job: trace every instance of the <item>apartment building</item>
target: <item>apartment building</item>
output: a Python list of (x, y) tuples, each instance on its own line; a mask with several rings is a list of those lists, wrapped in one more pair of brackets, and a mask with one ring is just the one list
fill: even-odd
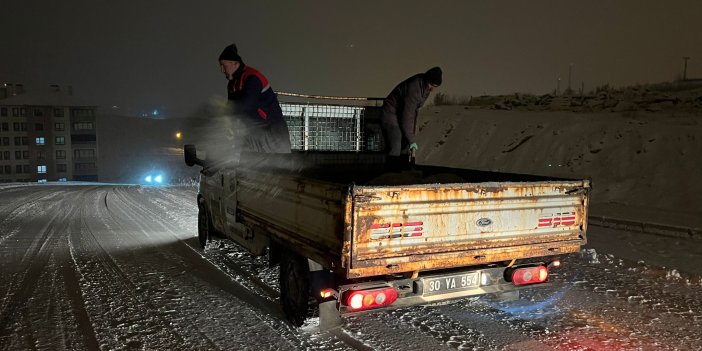
[(96, 114), (97, 107), (78, 102), (70, 88), (63, 91), (56, 84), (40, 89), (26, 90), (22, 84), (0, 83), (0, 182), (37, 182), (71, 180), (78, 181), (98, 181), (98, 150)]

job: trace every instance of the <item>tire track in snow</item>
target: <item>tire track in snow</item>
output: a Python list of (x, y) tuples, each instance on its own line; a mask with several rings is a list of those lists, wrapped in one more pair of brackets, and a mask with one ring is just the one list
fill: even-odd
[(85, 301), (81, 293), (82, 291), (79, 280), (79, 276), (78, 266), (75, 257), (75, 251), (71, 236), (69, 234), (68, 239), (68, 244), (70, 252), (71, 260), (63, 264), (61, 270), (65, 281), (67, 294), (71, 305), (72, 310), (75, 316), (78, 329), (81, 331), (80, 335), (82, 336), (85, 346), (89, 350), (99, 350), (99, 344), (97, 337), (89, 316), (85, 308)]
[[(44, 224), (41, 229), (29, 231), (38, 233), (38, 236), (24, 253), (18, 265), (17, 273), (9, 284), (7, 293), (3, 300), (2, 309), (0, 309), (0, 348), (7, 342), (13, 343), (13, 338), (19, 337), (25, 339), (26, 346), (35, 347), (32, 337), (32, 327), (28, 315), (30, 306), (28, 302), (37, 290), (44, 282), (40, 280), (43, 272), (52, 270), (46, 268), (49, 264), (53, 254), (61, 254), (66, 247), (61, 244), (61, 239), (65, 239), (62, 223), (67, 222), (72, 215), (77, 212), (76, 208), (60, 208), (51, 215), (50, 210), (57, 206), (55, 204), (46, 208), (45, 212), (52, 216)], [(76, 193), (76, 198), (89, 189)], [(18, 331), (25, 331), (24, 335), (18, 335)], [(36, 221), (40, 226), (42, 221)]]
[[(107, 192), (103, 197), (100, 191), (96, 191), (96, 196), (89, 205), (81, 207), (81, 229), (85, 229), (80, 238), (87, 252), (91, 252), (91, 258), (97, 258), (99, 267), (113, 279), (107, 279), (118, 284), (124, 289), (118, 289), (126, 300), (120, 299), (121, 303), (129, 302), (133, 313), (129, 318), (120, 320), (121, 327), (128, 327), (128, 323), (137, 323), (141, 320), (147, 323), (154, 318), (158, 320), (160, 325), (169, 325), (168, 320), (162, 315), (155, 312), (159, 309), (151, 303), (150, 299), (141, 295), (139, 286), (125, 271), (117, 261), (103, 245), (94, 232), (87, 220), (87, 208), (96, 213), (101, 221), (112, 220), (117, 224), (112, 227), (108, 226), (116, 234), (127, 234), (129, 231), (113, 218), (106, 217), (100, 214), (101, 205), (106, 203)], [(159, 343), (157, 347), (176, 347), (183, 344), (185, 340), (179, 335), (172, 331), (161, 328), (161, 330), (156, 332), (156, 336), (161, 343), (167, 342), (173, 344), (167, 346)], [(123, 341), (131, 347), (147, 347), (140, 338), (127, 336)], [(87, 268), (82, 275), (88, 281), (94, 272), (89, 272)], [(146, 309), (138, 309), (139, 305), (145, 305)], [(210, 342), (209, 347), (216, 346)], [(116, 309), (121, 308), (117, 305)], [(111, 305), (108, 310), (112, 309)]]
[[(160, 217), (159, 216), (160, 213), (149, 208), (143, 205), (143, 202), (138, 199), (127, 198), (132, 194), (124, 193), (124, 189), (120, 189), (120, 193), (118, 198), (123, 204), (135, 208), (130, 213), (140, 216), (147, 216), (140, 218), (133, 217), (133, 222), (138, 223), (144, 222), (147, 219), (157, 219), (159, 225), (175, 239), (181, 244), (183, 248), (187, 248), (187, 255), (195, 254), (201, 259), (206, 257), (199, 248), (196, 248), (182, 241), (175, 233), (171, 222), (165, 222), (169, 219)], [(260, 291), (252, 291), (243, 286), (227, 273), (228, 280), (232, 280), (243, 289), (241, 292), (246, 301), (259, 309), (266, 314), (279, 317), (281, 316), (281, 310), (276, 307), (271, 309), (270, 301), (260, 296)], [(218, 270), (226, 274), (217, 264), (210, 263)], [(258, 280), (253, 285), (265, 285), (262, 281)], [(222, 259), (228, 262), (234, 262), (230, 258), (226, 257)], [(236, 271), (245, 272), (242, 268), (236, 268)], [(247, 276), (253, 276), (249, 274)]]
[[(173, 284), (173, 278), (193, 280), (199, 284), (204, 282), (209, 286), (217, 286), (218, 290), (238, 297), (251, 298), (257, 297), (239, 286), (230, 284), (230, 279), (219, 270), (213, 271), (211, 266), (199, 257), (198, 253), (189, 246), (169, 235), (170, 240), (175, 242), (162, 249), (147, 249), (142, 253), (156, 258), (161, 257), (176, 269), (182, 272), (182, 277), (175, 277), (171, 274), (163, 274), (159, 272), (146, 278), (161, 278), (161, 284), (165, 284), (173, 294), (180, 295), (182, 299), (189, 299), (190, 294), (183, 290), (182, 284)], [(155, 233), (162, 235), (169, 230), (158, 215), (150, 216), (146, 209), (135, 201), (127, 197), (135, 188), (125, 188), (119, 187), (110, 192), (106, 216), (111, 216), (116, 225), (113, 229), (117, 232), (123, 232), (131, 237), (129, 241), (133, 244), (139, 242), (146, 244), (152, 239)], [(202, 329), (202, 325), (195, 322), (193, 317), (182, 316), (181, 321), (188, 325), (178, 325), (182, 328), (198, 330), (203, 338), (207, 337), (206, 331), (211, 335), (210, 328)], [(193, 301), (172, 306), (176, 309), (184, 309), (195, 308), (203, 303)], [(263, 325), (269, 324), (262, 320), (260, 313), (254, 313), (258, 320), (247, 328), (259, 329)], [(136, 229), (126, 231), (120, 227), (122, 222), (127, 222)], [(222, 346), (220, 339), (218, 346), (231, 349), (231, 345)], [(240, 323), (251, 324), (238, 317)], [(269, 315), (269, 311), (264, 310), (264, 315)], [(245, 342), (241, 340), (234, 343)], [(274, 346), (275, 341), (270, 340)], [(234, 303), (233, 300), (226, 303)]]
[[(0, 210), (0, 228), (4, 228), (0, 232), (0, 245), (17, 234), (23, 226), (15, 220), (24, 216), (26, 212), (36, 208), (39, 202), (57, 196), (56, 192), (49, 191), (49, 188), (41, 188), (37, 187), (24, 187), (27, 188), (37, 189), (30, 194), (10, 202)], [(55, 204), (50, 205), (55, 207)]]

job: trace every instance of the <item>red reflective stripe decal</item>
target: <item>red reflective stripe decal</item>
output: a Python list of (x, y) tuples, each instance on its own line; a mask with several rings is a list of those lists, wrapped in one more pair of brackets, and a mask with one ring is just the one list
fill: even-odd
[(382, 224), (373, 224), (371, 225), (371, 229), (385, 228), (389, 228), (391, 224), (385, 223)]
[(421, 236), (424, 234), (421, 232), (415, 232), (411, 233), (407, 233), (403, 235), (406, 237), (416, 237)]
[(412, 221), (414, 222), (398, 223), (375, 223), (370, 225), (370, 237), (372, 240), (387, 239), (391, 239), (405, 237), (414, 237), (423, 236), (423, 221)]
[(568, 226), (576, 224), (576, 212), (565, 212), (561, 213), (549, 214), (541, 216), (538, 220), (538, 227), (547, 227)]

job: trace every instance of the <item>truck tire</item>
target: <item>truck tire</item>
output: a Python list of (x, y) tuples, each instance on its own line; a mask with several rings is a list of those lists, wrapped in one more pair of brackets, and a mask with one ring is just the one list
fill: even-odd
[(198, 238), (201, 248), (205, 249), (211, 238), (214, 233), (214, 227), (212, 223), (211, 217), (208, 211), (201, 203), (198, 207)]
[(307, 259), (289, 251), (284, 251), (281, 256), (279, 281), (280, 285), (281, 299), (283, 310), (289, 322), (298, 328), (303, 325), (306, 319), (314, 316), (318, 302), (311, 295), (310, 272)]

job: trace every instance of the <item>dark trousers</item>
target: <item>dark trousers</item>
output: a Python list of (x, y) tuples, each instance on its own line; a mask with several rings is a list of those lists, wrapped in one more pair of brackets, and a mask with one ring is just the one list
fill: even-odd
[(391, 156), (400, 156), (403, 148), (402, 141), (402, 133), (398, 124), (383, 124), (383, 132), (385, 139), (385, 144), (387, 153)]

